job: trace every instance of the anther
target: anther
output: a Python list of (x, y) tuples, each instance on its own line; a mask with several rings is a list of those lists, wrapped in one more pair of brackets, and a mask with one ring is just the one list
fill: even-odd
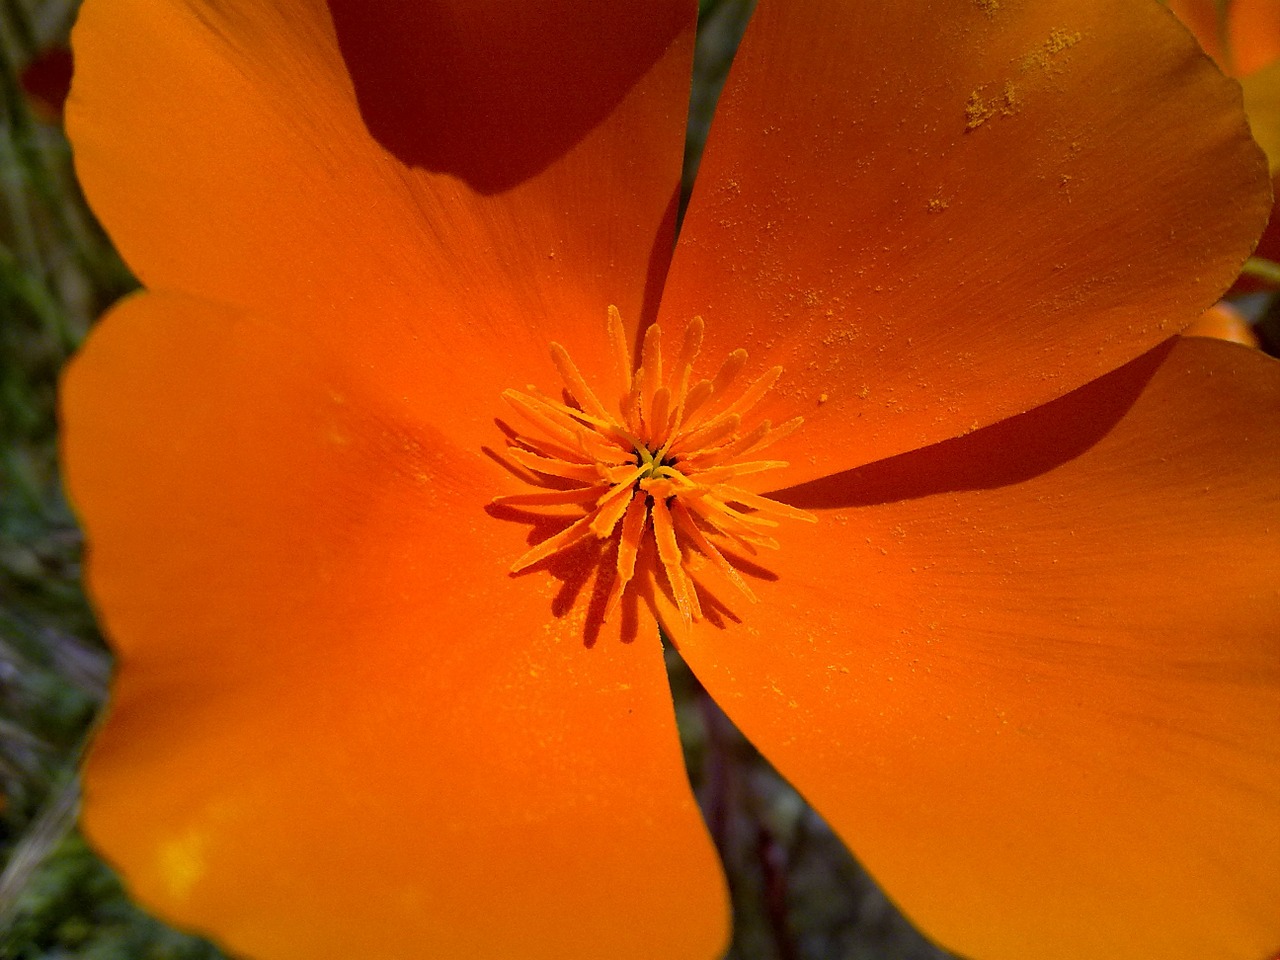
[(637, 575), (638, 556), (645, 550), (646, 531), (652, 531), (650, 547), (666, 584), (653, 585), (668, 592), (685, 624), (703, 617), (699, 589), (688, 563), (695, 554), (702, 554), (733, 588), (753, 603), (757, 598), (733, 560), (735, 550), (777, 549), (779, 544), (769, 533), (783, 520), (814, 521), (814, 515), (739, 487), (737, 477), (786, 467), (785, 460), (740, 460), (792, 433), (803, 421), (797, 417), (774, 428), (769, 420), (752, 421), (751, 411), (776, 383), (783, 368), (769, 368), (734, 399), (728, 396), (747, 362), (746, 350), (731, 352), (712, 380), (693, 378), (704, 335), (704, 322), (697, 316), (684, 329), (673, 369), (664, 369), (661, 328), (655, 323), (646, 330), (635, 370), (623, 320), (615, 307), (609, 307), (606, 334), (613, 359), (615, 382), (599, 393), (591, 387), (564, 347), (553, 342), (550, 353), (569, 401), (563, 402), (529, 387), (525, 392), (507, 390), (502, 397), (531, 429), (512, 438), (507, 453), (538, 491), (495, 498), (494, 503), (582, 511), (576, 520), (514, 561), (513, 574), (591, 540), (615, 542), (612, 577), (604, 609), (605, 620), (611, 618)]

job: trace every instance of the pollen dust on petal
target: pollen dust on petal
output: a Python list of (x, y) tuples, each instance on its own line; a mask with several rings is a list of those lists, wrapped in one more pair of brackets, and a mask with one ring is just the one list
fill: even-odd
[(1069, 68), (1070, 52), (1083, 38), (1083, 33), (1063, 27), (1055, 27), (1046, 38), (1021, 57), (1015, 60), (1016, 67), (1012, 77), (983, 84), (971, 90), (964, 106), (966, 132), (972, 132), (995, 118), (1012, 116), (1047, 91), (1057, 89), (1057, 81)]
[(1022, 71), (1027, 71), (1036, 68), (1048, 72), (1053, 72), (1061, 68), (1061, 55), (1081, 41), (1083, 33), (1063, 28), (1054, 28), (1050, 33), (1047, 39), (1027, 54), (1021, 62)]
[(1019, 103), (1018, 90), (1013, 81), (1006, 81), (997, 91), (988, 86), (973, 90), (965, 106), (966, 129), (972, 131), (996, 116), (1008, 116), (1015, 113)]
[[(549, 350), (564, 386), (562, 400), (531, 387), (502, 394), (526, 429), (510, 434), (505, 456), (534, 490), (495, 498), (494, 505), (549, 511), (563, 519), (563, 527), (518, 557), (510, 567), (513, 575), (592, 541), (609, 547), (597, 553), (611, 575), (602, 620), (614, 617), (623, 599), (646, 576), (661, 577), (665, 582), (646, 585), (669, 594), (685, 624), (704, 618), (701, 576), (711, 570), (747, 601), (757, 600), (744, 575), (748, 557), (780, 547), (773, 535), (784, 521), (816, 521), (812, 514), (744, 489), (741, 477), (786, 467), (786, 462), (759, 458), (759, 453), (803, 425), (799, 416), (776, 425), (752, 412), (777, 381), (783, 369), (775, 366), (753, 379), (745, 378), (746, 350), (732, 351), (713, 376), (703, 378), (696, 371), (704, 330), (701, 317), (687, 324), (675, 349), (664, 352), (662, 327), (653, 323), (644, 334), (639, 356), (633, 359), (620, 313), (610, 306), (605, 332), (617, 378), (610, 390), (595, 392), (564, 348), (554, 342)], [(646, 551), (658, 561), (646, 567), (636, 561)]]

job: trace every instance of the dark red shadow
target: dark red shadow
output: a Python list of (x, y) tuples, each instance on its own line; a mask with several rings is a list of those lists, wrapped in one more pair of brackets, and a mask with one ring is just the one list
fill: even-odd
[(62, 120), (65, 103), (69, 94), (73, 72), (73, 61), (70, 49), (60, 46), (45, 48), (23, 70), (20, 77), (20, 83), (29, 105), (40, 119), (49, 123), (58, 123)]
[(504, 191), (540, 172), (607, 116), (696, 14), (696, 6), (686, 0), (559, 0), (547, 3), (494, 0), (328, 0), (340, 48), (350, 74), (363, 118), (372, 136), (407, 165), (457, 175), (482, 194)]
[(847, 508), (909, 500), (942, 493), (996, 488), (1026, 481), (1078, 457), (1105, 436), (1126, 414), (1175, 344), (1172, 339), (1121, 368), (1048, 404), (964, 436), (770, 494), (772, 498), (804, 509)]
[[(595, 646), (604, 624), (604, 612), (616, 567), (617, 541), (603, 542), (594, 538), (588, 538), (533, 565), (513, 576), (549, 575), (561, 584), (551, 603), (551, 613), (559, 619), (570, 614), (585, 590), (590, 589), (586, 604), (582, 643), (589, 648)], [(577, 518), (563, 515), (549, 515), (502, 504), (491, 504), (484, 509), (493, 519), (524, 524), (530, 527), (526, 543), (531, 547), (561, 532)], [(618, 611), (621, 640), (625, 643), (633, 642), (639, 633), (640, 621), (636, 591), (630, 589), (622, 599)]]

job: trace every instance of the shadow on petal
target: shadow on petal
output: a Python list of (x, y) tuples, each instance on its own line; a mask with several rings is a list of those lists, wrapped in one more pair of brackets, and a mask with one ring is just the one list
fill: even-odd
[(328, 0), (341, 52), (351, 77), (362, 116), (372, 136), (406, 165), (456, 175), (483, 194), (505, 191), (542, 171), (609, 115), (693, 18), (693, 5), (682, 1), (600, 3), (596, 0), (560, 0), (552, 4), (510, 4), (484, 0)]
[(1124, 417), (1176, 343), (1172, 339), (1124, 366), (1052, 402), (966, 435), (767, 495), (772, 498), (808, 510), (869, 506), (915, 499), (943, 493), (1003, 487), (1033, 478), (1078, 457), (1100, 440)]

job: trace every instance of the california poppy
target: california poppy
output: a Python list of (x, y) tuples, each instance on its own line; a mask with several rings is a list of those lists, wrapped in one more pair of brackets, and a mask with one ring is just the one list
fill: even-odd
[[(1228, 75), (1239, 78), (1244, 92), (1244, 104), (1253, 135), (1268, 155), (1274, 193), (1280, 192), (1280, 6), (1272, 0), (1235, 0), (1225, 3), (1214, 0), (1171, 0), (1169, 6), (1192, 31), (1203, 48)], [(1256, 256), (1274, 261), (1280, 258), (1280, 217), (1273, 213), (1257, 245)], [(1276, 286), (1275, 280), (1246, 273), (1232, 289), (1237, 292)]]
[[(1229, 286), (1270, 208), (1264, 159), (1247, 134), (1238, 96), (1165, 9), (1131, 0), (761, 1), (728, 82), (678, 243), (673, 243), (695, 15), (688, 0), (508, 4), (481, 0), (87, 0), (73, 38), (78, 72), (66, 116), (86, 194), (148, 291), (121, 303), (97, 328), (62, 384), (66, 481), (89, 536), (88, 584), (121, 666), (85, 772), (85, 827), (145, 904), (258, 960), (376, 957), (712, 958), (724, 944), (724, 885), (682, 767), (656, 622), (730, 716), (820, 810), (925, 932), (975, 959), (1260, 957), (1280, 943), (1280, 803), (1277, 548), (1280, 368), (1263, 354), (1209, 339), (1170, 339)], [(538, 544), (609, 508), (614, 513), (528, 560)], [(693, 393), (724, 434), (694, 438)]]

